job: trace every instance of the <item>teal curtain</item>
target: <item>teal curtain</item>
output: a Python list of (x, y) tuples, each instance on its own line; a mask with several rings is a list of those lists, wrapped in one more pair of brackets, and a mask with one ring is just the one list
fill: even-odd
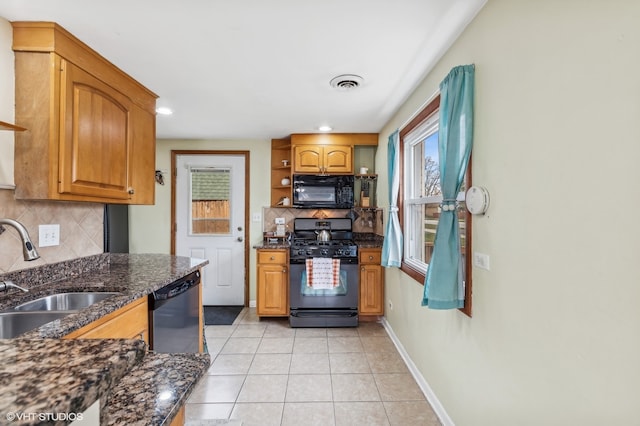
[(474, 65), (454, 67), (440, 85), (441, 98), (440, 105), (438, 150), (443, 198), (440, 217), (437, 227), (433, 253), (426, 275), (422, 305), (435, 309), (452, 309), (464, 307), (464, 280), (459, 240), (459, 229), (456, 198), (462, 184), (472, 148), (473, 133)]
[(389, 193), (389, 212), (385, 237), (383, 244), (382, 255), (382, 266), (387, 267), (401, 267), (403, 239), (402, 232), (399, 220), (397, 202), (398, 198), (399, 186), (399, 131), (397, 130), (388, 137), (388, 171)]

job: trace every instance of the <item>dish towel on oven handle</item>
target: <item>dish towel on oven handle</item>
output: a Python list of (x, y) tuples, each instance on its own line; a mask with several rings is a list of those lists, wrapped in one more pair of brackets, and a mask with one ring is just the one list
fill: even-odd
[(307, 287), (310, 287), (314, 289), (332, 289), (339, 286), (340, 272), (340, 259), (324, 258), (314, 258), (310, 259), (306, 259)]

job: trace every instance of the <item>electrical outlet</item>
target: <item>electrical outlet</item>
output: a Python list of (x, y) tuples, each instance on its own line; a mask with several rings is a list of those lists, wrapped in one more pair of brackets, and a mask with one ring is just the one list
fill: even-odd
[(490, 256), (486, 254), (478, 252), (474, 252), (473, 255), (473, 263), (476, 267), (487, 270), (490, 270)]
[(285, 223), (285, 218), (279, 217), (281, 218), (275, 218), (275, 224), (278, 225), (284, 225)]
[(59, 242), (60, 236), (60, 224), (50, 224), (48, 225), (39, 225), (39, 239), (38, 246), (40, 247), (57, 246), (61, 243)]

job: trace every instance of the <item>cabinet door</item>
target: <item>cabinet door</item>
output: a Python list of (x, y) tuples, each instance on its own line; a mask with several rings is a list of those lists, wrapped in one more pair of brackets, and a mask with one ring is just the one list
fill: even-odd
[(348, 146), (324, 146), (323, 165), (323, 171), (327, 173), (338, 173), (353, 174), (353, 162), (352, 147)]
[(379, 265), (362, 265), (360, 272), (360, 290), (359, 313), (362, 315), (384, 315), (384, 292), (382, 272), (382, 267)]
[(132, 150), (131, 117), (132, 102), (122, 94), (71, 63), (61, 60), (62, 69), (60, 91), (60, 140), (59, 163), (59, 193), (103, 197), (124, 200), (129, 199), (130, 181), (132, 167), (131, 154)]
[(156, 125), (156, 116), (136, 105), (133, 105), (131, 112), (132, 120), (131, 128), (132, 130), (132, 143), (131, 150), (132, 154), (130, 158), (132, 166), (130, 184), (130, 203), (152, 205), (155, 201), (155, 192), (156, 184), (155, 179), (156, 157), (156, 135), (155, 131)]
[(353, 148), (350, 146), (338, 146), (330, 145), (324, 146), (304, 145), (294, 146), (294, 173), (334, 173), (349, 174), (353, 173)]
[(287, 316), (289, 313), (289, 302), (288, 298), (289, 284), (289, 276), (288, 271), (285, 265), (272, 265), (258, 265), (257, 302), (257, 316)]
[(322, 147), (316, 146), (294, 146), (293, 150), (294, 158), (293, 162), (294, 168), (294, 173), (321, 173), (323, 164), (322, 159), (323, 150), (322, 152)]
[(99, 319), (65, 336), (66, 339), (94, 339), (117, 338), (140, 338), (149, 344), (148, 323), (148, 310), (147, 297), (143, 297)]

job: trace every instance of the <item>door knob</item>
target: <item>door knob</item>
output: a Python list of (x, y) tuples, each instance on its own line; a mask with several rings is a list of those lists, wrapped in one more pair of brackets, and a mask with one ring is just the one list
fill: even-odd
[(243, 240), (243, 237), (237, 237), (237, 241), (240, 242), (244, 241)]
[(237, 229), (238, 231), (242, 231), (243, 229), (240, 225)]

